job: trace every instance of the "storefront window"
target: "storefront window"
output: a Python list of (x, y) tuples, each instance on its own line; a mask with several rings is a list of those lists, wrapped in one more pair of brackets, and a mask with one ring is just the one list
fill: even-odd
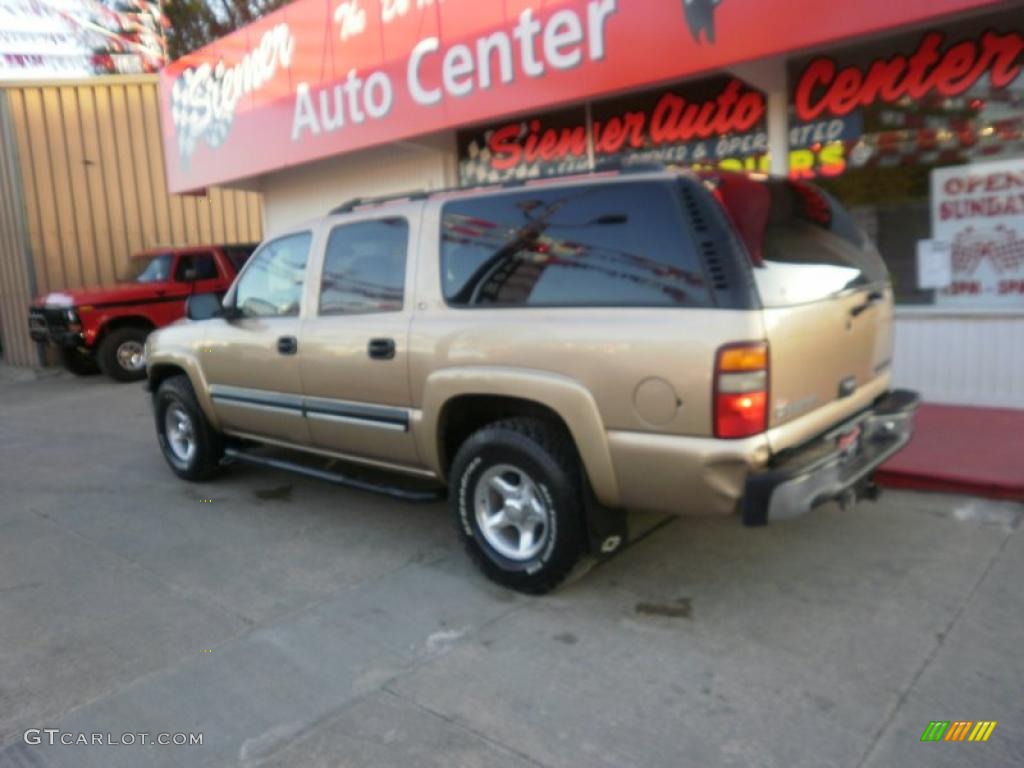
[(791, 177), (815, 180), (843, 202), (877, 243), (892, 274), (898, 302), (967, 308), (1024, 307), (1024, 75), (1021, 68), (1024, 42), (1017, 15), (1006, 14), (889, 39), (873, 44), (791, 63)]
[(767, 170), (766, 100), (763, 93), (732, 76), (719, 76), (592, 102), (588, 106), (574, 107), (525, 118), (512, 119), (458, 133), (460, 182), (467, 185), (600, 170), (622, 164), (654, 164), (741, 170)]
[[(790, 61), (789, 176), (794, 181), (814, 181), (838, 200), (876, 244), (891, 274), (898, 304), (971, 309), (1024, 308), (1024, 37), (1017, 13), (1007, 12), (896, 36)], [(459, 132), (459, 180), (468, 185), (587, 171), (645, 162), (685, 168), (769, 171), (766, 101), (764, 93), (729, 75), (718, 75)]]

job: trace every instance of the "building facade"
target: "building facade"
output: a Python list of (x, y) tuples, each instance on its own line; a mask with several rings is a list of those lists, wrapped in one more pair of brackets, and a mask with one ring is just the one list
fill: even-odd
[(645, 163), (785, 174), (819, 183), (847, 205), (878, 244), (892, 275), (897, 297), (895, 381), (939, 402), (1024, 408), (1024, 67), (1024, 3), (986, 0), (936, 0), (897, 3), (865, 0), (845, 6), (789, 0), (509, 0), (485, 4), (470, 0), (301, 0), (167, 67), (160, 79), (167, 180), (175, 193), (221, 183), (262, 193), (268, 233), (323, 213), (346, 199), (452, 186), (472, 186)]

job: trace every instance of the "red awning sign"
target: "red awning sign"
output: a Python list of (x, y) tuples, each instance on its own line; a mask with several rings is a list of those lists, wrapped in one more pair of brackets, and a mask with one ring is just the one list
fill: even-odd
[(284, 8), (168, 66), (161, 74), (162, 123), (169, 188), (176, 192), (252, 176), (342, 152), (661, 83), (755, 59), (1000, 3), (995, 0), (859, 0), (857, 14), (841, 13), (833, 3), (809, 0), (443, 0), (299, 0)]

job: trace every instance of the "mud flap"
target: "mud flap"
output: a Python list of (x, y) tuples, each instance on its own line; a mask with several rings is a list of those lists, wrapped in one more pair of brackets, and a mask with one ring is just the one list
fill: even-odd
[(606, 558), (621, 550), (628, 541), (628, 528), (626, 510), (606, 507), (599, 502), (594, 494), (589, 482), (585, 479), (584, 505), (588, 552), (596, 558)]

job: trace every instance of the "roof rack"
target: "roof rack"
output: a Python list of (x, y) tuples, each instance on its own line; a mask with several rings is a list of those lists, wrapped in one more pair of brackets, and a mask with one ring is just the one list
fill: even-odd
[(425, 200), (434, 195), (456, 192), (465, 192), (475, 189), (502, 188), (513, 188), (547, 181), (554, 182), (560, 179), (612, 173), (642, 173), (667, 170), (668, 166), (657, 163), (631, 163), (620, 161), (606, 163), (593, 171), (576, 172), (524, 179), (513, 179), (497, 182), (475, 184), (467, 186), (456, 186), (427, 190), (417, 190), (380, 196), (352, 198), (331, 210), (330, 215), (349, 213), (359, 208), (385, 204), (391, 202)]
[(358, 208), (373, 205), (377, 205), (402, 200), (407, 200), (411, 201), (416, 200), (426, 199), (431, 192), (424, 190), (418, 190), (410, 192), (405, 192), (388, 195), (373, 197), (361, 197), (353, 198), (345, 202), (341, 205), (331, 210), (330, 213), (332, 215), (350, 212)]

